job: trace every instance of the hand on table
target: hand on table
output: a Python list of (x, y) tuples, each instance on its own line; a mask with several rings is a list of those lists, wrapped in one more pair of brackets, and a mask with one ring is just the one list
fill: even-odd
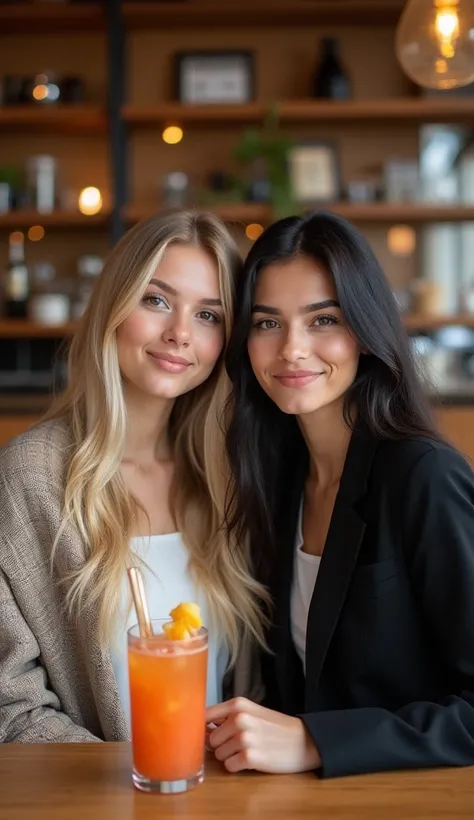
[(294, 773), (316, 769), (321, 766), (320, 755), (301, 719), (288, 716), (261, 706), (241, 697), (208, 708), (205, 722), (217, 724), (217, 728), (212, 729), (208, 738), (208, 743), (218, 760), (223, 762), (228, 771), (237, 772), (248, 768), (269, 773)]

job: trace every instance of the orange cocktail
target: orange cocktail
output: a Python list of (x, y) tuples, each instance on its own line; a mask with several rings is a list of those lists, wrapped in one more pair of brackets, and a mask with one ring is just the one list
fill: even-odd
[(163, 622), (153, 621), (154, 637), (140, 638), (137, 626), (128, 631), (128, 651), (133, 757), (134, 766), (133, 779), (136, 786), (147, 791), (174, 792), (184, 791), (203, 780), (207, 667), (207, 631), (201, 627), (195, 636), (182, 640), (170, 640), (162, 632)]

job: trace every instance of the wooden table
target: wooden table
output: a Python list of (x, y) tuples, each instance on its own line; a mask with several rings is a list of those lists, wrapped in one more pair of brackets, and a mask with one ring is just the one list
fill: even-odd
[(279, 776), (250, 773), (230, 775), (211, 759), (208, 763), (205, 783), (187, 794), (170, 796), (141, 794), (132, 787), (130, 775), (131, 756), (129, 744), (96, 744), (4, 745), (0, 747), (0, 820), (150, 820), (180, 818), (191, 820), (243, 820), (248, 817), (275, 820), (293, 820), (313, 818), (320, 820), (434, 820), (474, 820), (474, 768), (393, 773), (326, 780), (321, 781), (312, 774)]

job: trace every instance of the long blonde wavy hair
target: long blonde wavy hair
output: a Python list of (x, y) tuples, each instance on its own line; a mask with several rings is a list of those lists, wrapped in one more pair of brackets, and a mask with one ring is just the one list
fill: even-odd
[[(103, 645), (111, 640), (119, 607), (124, 573), (133, 555), (129, 541), (136, 531), (140, 505), (124, 483), (120, 470), (127, 428), (127, 411), (117, 353), (116, 330), (139, 302), (164, 253), (171, 244), (193, 245), (207, 251), (218, 265), (220, 294), (224, 308), (225, 348), (231, 331), (235, 280), (241, 265), (240, 253), (225, 226), (212, 214), (185, 211), (152, 217), (131, 229), (110, 253), (79, 328), (72, 341), (68, 361), (68, 386), (48, 412), (48, 419), (65, 419), (70, 430), (71, 441), (61, 525), (53, 549), (54, 561), (64, 527), (72, 525), (81, 537), (87, 557), (83, 567), (69, 575), (66, 602), (70, 611), (80, 617), (90, 605), (99, 605), (99, 637)], [(223, 415), (230, 389), (221, 355), (209, 379), (175, 401), (168, 425), (175, 463), (175, 484), (172, 494), (176, 522), (190, 553), (189, 568), (196, 582), (207, 594), (212, 622), (220, 627), (231, 651), (231, 662), (235, 661), (243, 632), (263, 643), (264, 617), (259, 603), (267, 594), (251, 576), (247, 544), (227, 544), (222, 526), (226, 494), (230, 479), (224, 448), (225, 419)]]

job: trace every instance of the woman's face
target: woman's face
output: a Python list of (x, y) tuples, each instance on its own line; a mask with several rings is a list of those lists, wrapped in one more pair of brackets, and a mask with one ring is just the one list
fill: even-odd
[(144, 394), (159, 398), (174, 399), (203, 383), (211, 373), (222, 351), (224, 340), (224, 313), (220, 294), (217, 264), (206, 251), (193, 246), (171, 245), (155, 271), (140, 302), (117, 330), (118, 359), (121, 371), (128, 383)]
[(253, 371), (262, 388), (284, 413), (299, 415), (311, 413), (341, 399), (355, 379), (360, 353), (358, 344), (352, 335), (340, 309), (334, 284), (330, 275), (324, 268), (308, 257), (298, 256), (291, 260), (269, 264), (259, 274), (253, 300), (252, 327), (248, 341), (248, 351)]

